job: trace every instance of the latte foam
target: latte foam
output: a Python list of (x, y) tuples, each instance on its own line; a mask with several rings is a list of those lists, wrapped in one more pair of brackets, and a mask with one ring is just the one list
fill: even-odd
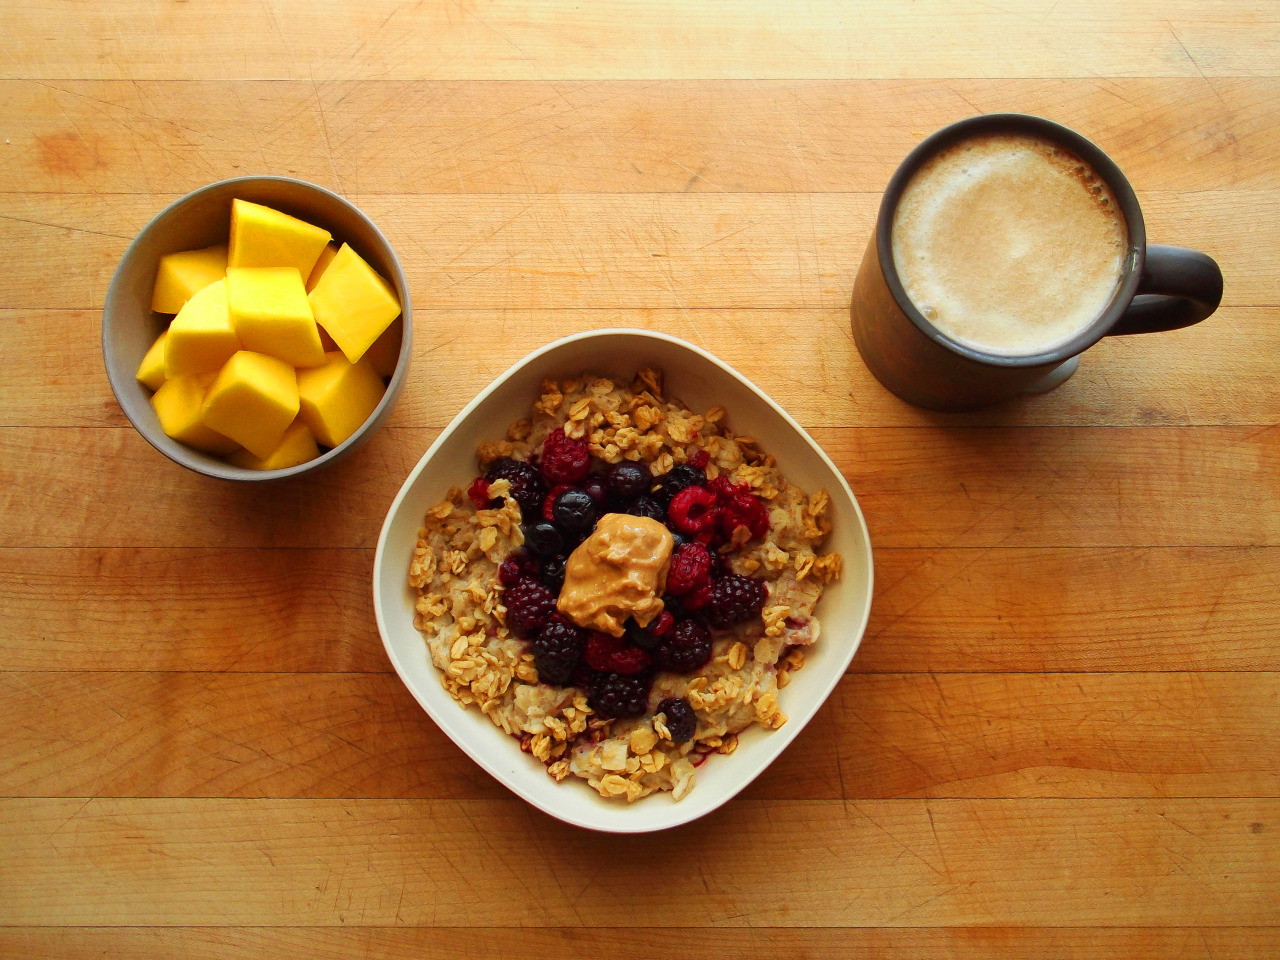
[(1127, 249), (1127, 226), (1112, 191), (1090, 166), (1054, 143), (1025, 135), (994, 134), (975, 137), (950, 146), (924, 164), (910, 179), (895, 210), (891, 237), (894, 264), (907, 295), (929, 322), (950, 339), (990, 354), (1024, 356), (1045, 352), (1071, 339), (1104, 312), (1121, 278)]

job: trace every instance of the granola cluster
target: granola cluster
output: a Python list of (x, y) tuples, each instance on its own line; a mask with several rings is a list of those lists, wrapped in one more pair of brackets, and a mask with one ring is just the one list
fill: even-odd
[[(697, 457), (710, 481), (719, 475), (748, 486), (767, 506), (770, 527), (762, 538), (740, 525), (721, 549), (734, 573), (763, 580), (769, 596), (759, 618), (716, 633), (711, 660), (694, 676), (660, 672), (653, 677), (646, 716), (621, 720), (597, 716), (581, 689), (539, 683), (532, 652), (507, 627), (497, 568), (523, 541), (521, 510), (504, 479), (489, 484), (490, 508), (476, 508), (459, 487), (427, 512), (411, 562), (409, 580), (417, 595), (415, 620), (445, 687), (461, 704), (477, 707), (560, 780), (574, 774), (605, 796), (635, 800), (656, 791), (671, 791), (678, 801), (693, 788), (696, 768), (712, 753), (732, 754), (741, 732), (756, 723), (773, 730), (786, 723), (777, 694), (804, 662), (804, 648), (818, 641), (820, 628), (812, 613), (826, 584), (841, 575), (841, 556), (819, 550), (830, 529), (828, 493), (822, 489), (810, 496), (790, 482), (752, 437), (733, 434), (720, 406), (699, 414), (664, 394), (661, 371), (644, 369), (626, 386), (590, 374), (563, 381), (545, 380), (530, 417), (513, 422), (505, 439), (480, 445), (477, 456), (482, 470), (501, 457), (530, 460), (554, 429), (585, 440), (599, 462), (644, 461), (656, 479)], [(676, 743), (657, 704), (668, 698), (686, 698), (698, 720), (693, 738)]]

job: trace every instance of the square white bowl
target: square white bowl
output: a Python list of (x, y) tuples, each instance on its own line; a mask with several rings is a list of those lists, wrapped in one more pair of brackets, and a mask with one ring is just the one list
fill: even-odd
[[(642, 330), (614, 329), (575, 334), (534, 351), (499, 377), (460, 412), (417, 463), (394, 500), (379, 536), (374, 569), (374, 604), (378, 626), (391, 662), (412, 694), (444, 732), (476, 762), (516, 794), (550, 815), (580, 827), (615, 833), (649, 832), (689, 822), (723, 805), (756, 778), (804, 728), (842, 677), (864, 634), (871, 606), (873, 571), (868, 531), (855, 497), (838, 469), (801, 427), (762, 391), (710, 353), (679, 339)], [(844, 555), (843, 576), (827, 587), (815, 612), (823, 627), (817, 645), (806, 649), (806, 663), (780, 694), (780, 706), (790, 719), (780, 730), (767, 731), (757, 725), (744, 732), (733, 755), (713, 755), (698, 769), (695, 788), (677, 804), (667, 792), (632, 802), (605, 799), (573, 776), (558, 784), (535, 758), (521, 752), (518, 743), (475, 709), (463, 708), (443, 687), (424, 640), (413, 624), (414, 593), (408, 584), (408, 568), (425, 510), (441, 500), (450, 486), (466, 487), (477, 473), (476, 450), (479, 443), (503, 438), (511, 421), (528, 415), (544, 377), (564, 378), (591, 371), (629, 383), (636, 370), (647, 365), (664, 370), (666, 393), (699, 413), (719, 404), (727, 410), (726, 421), (738, 433), (756, 437), (761, 448), (775, 456), (784, 476), (807, 491), (828, 489), (833, 530), (823, 547)]]

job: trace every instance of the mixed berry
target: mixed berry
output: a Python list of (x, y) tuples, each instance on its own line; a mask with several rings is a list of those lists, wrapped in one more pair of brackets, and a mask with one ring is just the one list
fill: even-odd
[[(555, 429), (528, 462), (508, 457), (497, 460), (467, 491), (477, 509), (497, 505), (488, 495), (489, 483), (505, 478), (523, 515), (524, 546), (508, 556), (499, 569), (509, 630), (528, 642), (541, 683), (582, 688), (597, 715), (616, 718), (641, 716), (648, 712), (649, 690), (657, 670), (688, 674), (701, 670), (711, 658), (714, 633), (758, 617), (768, 597), (764, 581), (732, 573), (726, 554), (769, 531), (766, 505), (746, 486), (723, 477), (707, 478), (708, 454), (702, 450), (657, 479), (645, 463), (630, 461), (605, 466), (592, 458), (587, 443)], [(593, 530), (600, 517), (609, 512), (646, 517), (666, 525), (675, 538), (662, 613), (645, 627), (630, 619), (622, 638), (582, 629), (556, 612), (556, 600), (563, 584), (567, 557)], [(686, 699), (666, 699), (658, 706), (676, 743), (692, 738), (697, 719)]]

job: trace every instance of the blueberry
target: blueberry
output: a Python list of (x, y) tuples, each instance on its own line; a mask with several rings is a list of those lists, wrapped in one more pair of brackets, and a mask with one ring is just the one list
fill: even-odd
[(652, 475), (647, 465), (630, 461), (623, 461), (613, 466), (608, 476), (608, 485), (610, 492), (622, 499), (629, 499), (642, 496), (647, 493), (652, 483)]
[(686, 538), (681, 534), (677, 532), (673, 532), (673, 552), (681, 546), (682, 546), (688, 542)]
[(589, 531), (594, 525), (598, 517), (598, 509), (594, 500), (585, 490), (574, 488), (561, 493), (555, 500), (552, 511), (555, 522), (569, 532)]
[(653, 634), (648, 630), (639, 626), (634, 620), (628, 620), (625, 627), (627, 640), (636, 646), (646, 650), (654, 650), (662, 644), (662, 638)]
[(566, 557), (557, 555), (545, 559), (540, 566), (540, 578), (547, 587), (558, 593), (563, 586), (565, 575)]
[(707, 477), (704, 471), (687, 464), (678, 464), (662, 478), (660, 490), (657, 495), (664, 503), (668, 503), (678, 492), (691, 486), (705, 486), (707, 482)]
[(591, 476), (582, 485), (582, 487), (592, 499), (598, 507), (602, 509), (607, 505), (609, 497), (609, 492), (605, 480), (597, 476)]
[(643, 496), (637, 499), (627, 507), (625, 512), (630, 515), (644, 517), (660, 522), (665, 521), (665, 509), (651, 497)]
[(524, 533), (526, 546), (529, 551), (538, 556), (551, 556), (563, 552), (564, 540), (562, 533), (553, 523), (543, 521), (525, 528)]

